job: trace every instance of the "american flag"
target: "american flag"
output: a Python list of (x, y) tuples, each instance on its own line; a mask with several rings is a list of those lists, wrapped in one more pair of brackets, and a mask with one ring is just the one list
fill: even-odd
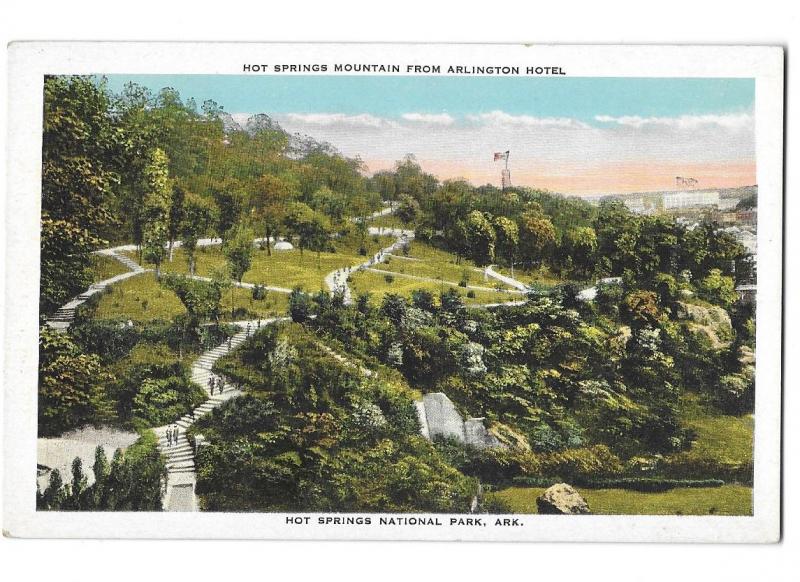
[(503, 160), (508, 158), (510, 151), (505, 151), (507, 152), (495, 152), (494, 155), (494, 161)]

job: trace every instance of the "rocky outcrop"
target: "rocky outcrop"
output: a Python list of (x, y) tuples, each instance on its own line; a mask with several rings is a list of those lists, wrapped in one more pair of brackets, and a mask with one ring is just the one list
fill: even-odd
[(478, 448), (501, 447), (505, 446), (499, 439), (488, 431), (484, 425), (484, 418), (469, 418), (464, 420), (451, 400), (443, 393), (429, 393), (424, 395), (422, 400), (415, 402), (418, 417), (420, 424), (420, 433), (426, 438), (431, 439), (439, 437), (452, 439), (469, 446)]
[(550, 487), (539, 496), (536, 501), (539, 514), (548, 514), (571, 515), (590, 514), (591, 512), (587, 503), (579, 493), (571, 486), (565, 483), (559, 483)]
[(690, 321), (689, 327), (694, 333), (706, 337), (713, 348), (720, 349), (729, 345), (732, 340), (732, 327), (730, 317), (725, 309), (711, 305), (700, 305), (692, 303), (677, 302), (676, 318)]

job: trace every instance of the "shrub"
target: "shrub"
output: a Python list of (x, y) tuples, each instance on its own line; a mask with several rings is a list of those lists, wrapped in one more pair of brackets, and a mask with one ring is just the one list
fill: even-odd
[(393, 275), (387, 274), (386, 275), (385, 273), (384, 278), (387, 284), (392, 284), (394, 281), (395, 280)]
[(726, 483), (719, 479), (681, 479), (659, 478), (635, 478), (591, 479), (586, 479), (580, 484), (585, 487), (594, 489), (617, 488), (643, 492), (661, 492), (677, 488), (698, 488), (721, 487)]
[(301, 288), (297, 287), (291, 291), (289, 298), (289, 313), (293, 321), (297, 323), (302, 323), (308, 320), (311, 314), (311, 303), (308, 295), (303, 292)]
[(474, 290), (468, 290), (466, 294), (467, 297), (473, 299), (476, 297), (476, 294)]
[(267, 290), (263, 285), (257, 284), (252, 288), (252, 298), (259, 301), (265, 299), (267, 295)]

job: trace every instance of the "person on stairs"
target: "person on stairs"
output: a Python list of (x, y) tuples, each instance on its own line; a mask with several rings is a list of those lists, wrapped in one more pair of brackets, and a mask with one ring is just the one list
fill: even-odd
[(165, 431), (165, 435), (167, 440), (167, 446), (170, 447), (172, 446), (172, 438), (171, 427), (167, 427)]

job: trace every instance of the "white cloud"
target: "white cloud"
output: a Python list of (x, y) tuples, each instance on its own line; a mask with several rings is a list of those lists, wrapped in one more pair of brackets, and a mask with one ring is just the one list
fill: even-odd
[(391, 128), (398, 127), (397, 122), (367, 114), (350, 115), (339, 113), (318, 113), (308, 114), (290, 113), (285, 116), (288, 120), (295, 123), (326, 127), (331, 126), (341, 126), (374, 128), (378, 129), (383, 128)]
[(512, 115), (499, 110), (495, 110), (490, 112), (467, 116), (467, 120), (477, 123), (496, 126), (550, 127), (585, 129), (590, 129), (589, 125), (576, 119), (561, 117), (538, 117), (526, 115)]
[(455, 124), (455, 119), (447, 113), (437, 114), (413, 113), (406, 113), (401, 116), (403, 120), (416, 123), (445, 126)]
[(753, 115), (749, 113), (731, 114), (684, 115), (676, 117), (657, 117), (623, 116), (616, 117), (607, 115), (598, 115), (593, 119), (602, 123), (612, 123), (623, 126), (637, 128), (641, 128), (657, 126), (686, 130), (692, 130), (714, 126), (735, 131), (753, 129)]

